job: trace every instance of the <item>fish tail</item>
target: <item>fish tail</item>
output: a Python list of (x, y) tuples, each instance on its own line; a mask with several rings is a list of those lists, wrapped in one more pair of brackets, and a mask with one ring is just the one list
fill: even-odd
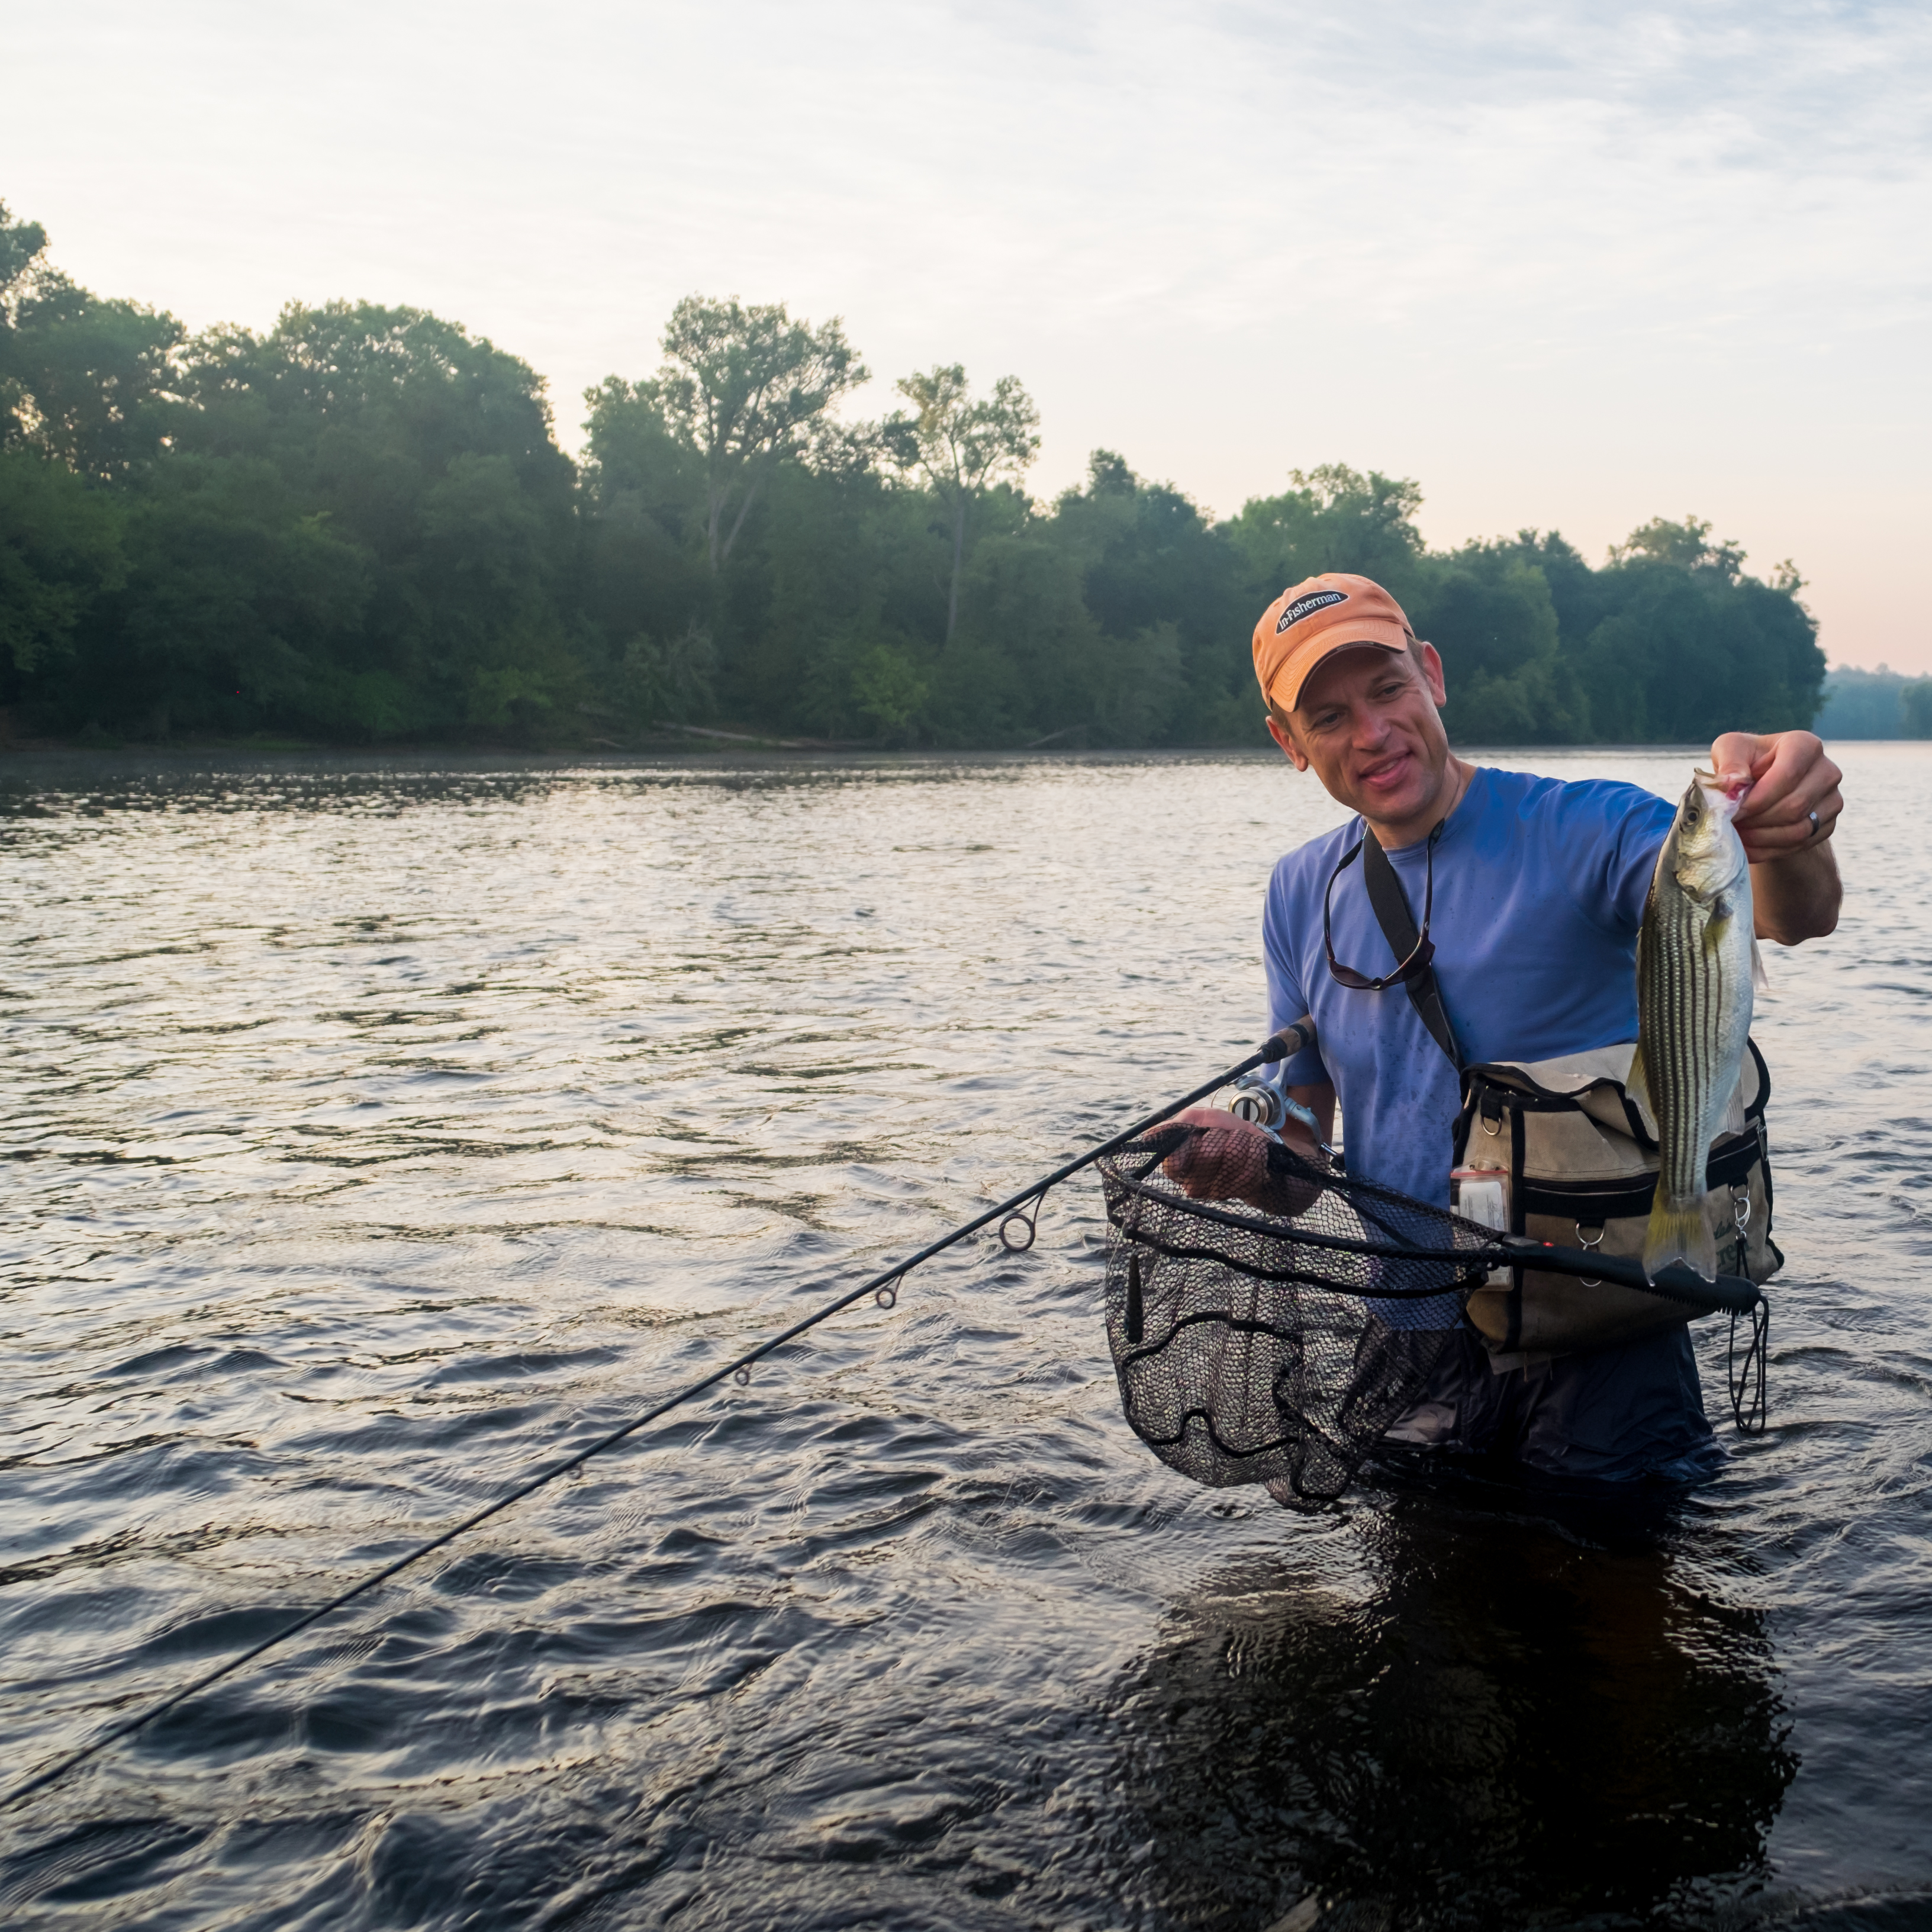
[(1703, 1279), (1714, 1281), (1718, 1275), (1715, 1242), (1700, 1201), (1680, 1208), (1667, 1204), (1660, 1188), (1653, 1204), (1641, 1261), (1646, 1278), (1654, 1282), (1659, 1272), (1676, 1261), (1684, 1261)]

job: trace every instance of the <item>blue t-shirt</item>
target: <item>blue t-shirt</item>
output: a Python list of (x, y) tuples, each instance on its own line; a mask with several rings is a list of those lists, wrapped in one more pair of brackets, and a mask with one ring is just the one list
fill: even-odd
[[(1435, 846), (1432, 962), (1444, 1006), (1466, 1062), (1540, 1060), (1634, 1040), (1637, 1034), (1634, 946), (1656, 856), (1675, 818), (1672, 804), (1627, 783), (1564, 782), (1479, 767)], [(1270, 880), (1263, 926), (1271, 1028), (1312, 1012), (1318, 1026), (1317, 1046), (1288, 1063), (1286, 1084), (1334, 1084), (1342, 1109), (1348, 1168), (1424, 1201), (1447, 1206), (1460, 1078), (1400, 986), (1378, 992), (1345, 988), (1329, 973), (1323, 946), (1322, 896), (1341, 857), (1365, 830), (1359, 818), (1282, 856)], [(1332, 931), (1337, 958), (1370, 976), (1393, 970), (1396, 958), (1374, 919), (1359, 855), (1335, 884)], [(1426, 841), (1388, 854), (1419, 927), (1424, 903)]]

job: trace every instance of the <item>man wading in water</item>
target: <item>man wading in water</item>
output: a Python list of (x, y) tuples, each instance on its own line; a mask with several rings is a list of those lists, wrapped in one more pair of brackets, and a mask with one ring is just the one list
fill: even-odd
[[(1263, 924), (1271, 1030), (1312, 1012), (1319, 1044), (1287, 1065), (1288, 1090), (1332, 1138), (1338, 1096), (1346, 1117), (1348, 1172), (1446, 1207), (1460, 1074), (1399, 982), (1376, 992), (1362, 983), (1398, 967), (1370, 904), (1360, 862), (1337, 869), (1365, 828), (1388, 854), (1420, 928), (1426, 904), (1441, 1002), (1463, 1063), (1538, 1061), (1636, 1038), (1636, 942), (1656, 856), (1676, 818), (1676, 805), (1626, 783), (1562, 782), (1472, 765), (1452, 755), (1438, 712), (1447, 698), (1442, 662), (1385, 590), (1364, 577), (1328, 573), (1294, 585), (1267, 610), (1254, 632), (1254, 659), (1274, 739), (1298, 772), (1313, 770), (1330, 796), (1360, 817), (1283, 856), (1269, 886)], [(1467, 1454), (1504, 1456), (1546, 1474), (1601, 1479), (1695, 1479), (1717, 1462), (1688, 1330), (1680, 1324), (1612, 1346), (1496, 1369), (1480, 1340), (1465, 1326), (1453, 1336), (1424, 1401), (1390, 1432), (1394, 1438)], [(1712, 768), (1753, 780), (1736, 825), (1750, 861), (1758, 936), (1789, 946), (1834, 929), (1842, 892), (1829, 840), (1842, 808), (1839, 771), (1811, 733), (1724, 734), (1712, 746)], [(1265, 1138), (1259, 1126), (1201, 1108), (1180, 1118), (1208, 1130), (1168, 1163), (1192, 1196), (1252, 1198), (1266, 1192)], [(1291, 1120), (1284, 1136), (1312, 1155), (1310, 1138)]]

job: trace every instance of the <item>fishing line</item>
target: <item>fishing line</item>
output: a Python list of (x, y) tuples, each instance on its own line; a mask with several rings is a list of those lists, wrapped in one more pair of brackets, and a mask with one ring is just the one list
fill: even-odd
[(134, 1733), (476, 1528), (730, 1377), (744, 1384), (756, 1362), (870, 1294), (881, 1308), (893, 1307), (903, 1278), (914, 1268), (992, 1223), (998, 1222), (1000, 1240), (1012, 1252), (1024, 1252), (1033, 1245), (1040, 1206), (1051, 1189), (1126, 1144), (1179, 1112), (1260, 1067), (1292, 1057), (1314, 1043), (1315, 1023), (1306, 1017), (1276, 1034), (1246, 1058), (980, 1214), (649, 1409), (523, 1481), (500, 1497), (363, 1578), (264, 1639), (117, 1724), (0, 1796), (1, 1810), (52, 1784), (110, 1745)]

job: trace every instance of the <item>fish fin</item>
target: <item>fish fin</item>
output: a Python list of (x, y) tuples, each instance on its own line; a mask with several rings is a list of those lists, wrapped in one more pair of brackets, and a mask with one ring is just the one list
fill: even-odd
[(1640, 1041), (1635, 1049), (1624, 1084), (1626, 1094), (1640, 1108), (1654, 1117), (1654, 1110), (1650, 1103), (1642, 1046)]
[(1660, 1272), (1675, 1262), (1684, 1261), (1703, 1279), (1714, 1281), (1718, 1275), (1715, 1242), (1700, 1201), (1679, 1208), (1666, 1204), (1660, 1189), (1653, 1205), (1641, 1261), (1646, 1278), (1654, 1282)]
[(1754, 936), (1751, 948), (1751, 975), (1754, 989), (1756, 994), (1768, 997), (1772, 992), (1758, 940)]

